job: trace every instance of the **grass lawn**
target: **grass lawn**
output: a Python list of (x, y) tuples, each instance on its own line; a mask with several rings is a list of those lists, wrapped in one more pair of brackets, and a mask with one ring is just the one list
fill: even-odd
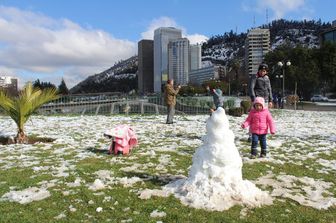
[[(202, 143), (202, 137), (206, 134), (205, 127), (207, 115), (189, 116), (176, 116), (177, 124), (169, 125), (164, 124), (166, 116), (142, 116), (138, 115), (124, 116), (33, 116), (26, 126), (27, 134), (56, 139), (52, 142), (29, 145), (0, 145), (0, 222), (142, 222), (164, 223), (177, 222), (211, 222), (215, 223), (224, 222), (256, 223), (265, 222), (322, 222), (329, 223), (336, 222), (336, 112), (272, 110), (278, 131), (274, 136), (268, 135), (269, 158), (250, 160), (248, 157), (250, 145), (247, 141), (247, 131), (240, 128), (240, 124), (246, 117), (229, 117), (231, 128), (235, 135), (235, 144), (243, 159), (243, 178), (252, 181), (261, 189), (268, 192), (274, 200), (272, 205), (250, 208), (240, 204), (221, 212), (194, 208), (183, 205), (173, 194), (167, 197), (153, 196), (148, 199), (140, 199), (139, 194), (146, 189), (153, 190), (162, 190), (163, 186), (183, 176), (188, 176), (188, 169), (191, 165), (194, 152)], [(103, 137), (104, 131), (119, 124), (130, 124), (138, 136), (139, 144), (129, 156), (114, 156), (106, 154), (109, 141)], [(0, 134), (15, 134), (15, 124), (7, 116), (0, 116)]]

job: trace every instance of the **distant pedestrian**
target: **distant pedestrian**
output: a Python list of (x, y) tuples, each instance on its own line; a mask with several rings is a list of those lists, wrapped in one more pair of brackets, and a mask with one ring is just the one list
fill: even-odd
[(278, 108), (278, 94), (277, 93), (273, 93), (273, 106), (274, 108)]
[(278, 107), (281, 109), (285, 108), (283, 106), (283, 101), (284, 103), (283, 99), (282, 94), (279, 93), (277, 97), (278, 97)]
[(260, 157), (266, 157), (267, 153), (267, 147), (266, 136), (269, 129), (271, 134), (275, 134), (275, 125), (271, 114), (268, 109), (265, 105), (264, 99), (261, 97), (256, 97), (253, 104), (253, 107), (244, 123), (240, 126), (243, 128), (249, 127), (251, 134), (252, 132), (251, 154), (251, 158), (255, 158), (257, 155), (257, 149), (258, 141), (260, 141), (261, 150)]
[(167, 119), (166, 124), (173, 124), (173, 120), (175, 112), (176, 99), (176, 95), (177, 95), (181, 87), (180, 84), (175, 90), (174, 87), (174, 81), (173, 79), (169, 79), (167, 82), (167, 84), (165, 86), (165, 93), (164, 91), (165, 98), (165, 102), (167, 106)]

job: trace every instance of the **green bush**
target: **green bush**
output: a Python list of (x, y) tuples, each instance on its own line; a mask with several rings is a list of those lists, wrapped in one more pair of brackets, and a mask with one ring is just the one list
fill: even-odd
[(249, 100), (242, 100), (240, 104), (240, 105), (243, 109), (244, 114), (247, 114), (249, 111), (252, 105), (252, 102)]
[(234, 99), (228, 99), (228, 100), (224, 102), (224, 108), (229, 107), (227, 108), (231, 108), (234, 107), (235, 101)]
[(228, 113), (229, 115), (238, 117), (242, 116), (242, 115), (244, 111), (245, 110), (241, 107), (231, 107), (233, 108), (229, 108)]

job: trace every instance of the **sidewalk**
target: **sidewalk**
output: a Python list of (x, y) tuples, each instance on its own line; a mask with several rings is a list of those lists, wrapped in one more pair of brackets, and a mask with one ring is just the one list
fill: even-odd
[[(301, 102), (297, 103), (297, 110), (317, 111), (336, 111), (336, 102)], [(294, 105), (285, 104), (285, 109), (289, 109), (294, 110)]]

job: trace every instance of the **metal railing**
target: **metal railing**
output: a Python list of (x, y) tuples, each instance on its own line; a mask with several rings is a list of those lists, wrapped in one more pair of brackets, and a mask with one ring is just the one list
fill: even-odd
[[(162, 95), (146, 96), (136, 96), (118, 95), (109, 93), (99, 94), (91, 94), (69, 95), (63, 96), (58, 99), (46, 104), (39, 108), (38, 113), (47, 115), (52, 114), (80, 114), (82, 115), (87, 114), (91, 115), (106, 114), (167, 114), (167, 109)], [(205, 114), (209, 113), (209, 109), (213, 106), (212, 97), (208, 96), (201, 97), (177, 97), (176, 113), (189, 114)], [(229, 101), (233, 99), (228, 99)]]
[[(44, 105), (37, 110), (37, 114), (45, 115), (62, 114), (87, 115), (95, 115), (102, 114), (106, 115), (115, 114), (167, 114), (167, 108), (162, 95), (142, 96), (133, 96), (116, 93), (97, 93), (95, 94), (76, 94), (63, 96)], [(210, 109), (214, 106), (212, 96), (190, 96), (186, 97), (178, 96), (175, 109), (177, 114), (208, 114)], [(225, 101), (225, 108), (237, 106), (237, 98), (228, 97), (224, 97)], [(4, 112), (0, 107), (0, 114), (4, 114)]]

